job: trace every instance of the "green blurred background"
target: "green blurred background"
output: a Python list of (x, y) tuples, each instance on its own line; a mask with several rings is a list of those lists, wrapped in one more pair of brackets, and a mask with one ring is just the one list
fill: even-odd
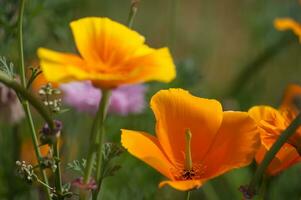
[[(148, 44), (155, 47), (170, 46), (177, 66), (177, 79), (170, 84), (148, 83), (147, 102), (157, 90), (172, 87), (180, 87), (190, 90), (194, 95), (210, 98), (215, 98), (222, 101), (225, 109), (240, 110), (246, 110), (253, 105), (262, 104), (278, 106), (285, 87), (290, 83), (301, 83), (301, 47), (297, 37), (289, 32), (277, 32), (273, 26), (273, 20), (278, 17), (291, 17), (301, 22), (301, 6), (297, 0), (224, 0), (220, 1), (204, 0), (141, 0), (133, 28), (145, 36)], [(28, 65), (36, 60), (36, 49), (41, 46), (62, 51), (76, 51), (69, 26), (69, 21), (87, 16), (106, 16), (123, 23), (127, 21), (130, 5), (130, 0), (27, 0), (24, 27), (25, 58)], [(158, 189), (158, 183), (164, 178), (148, 166), (125, 152), (116, 162), (120, 163), (122, 167), (114, 177), (110, 177), (105, 180), (103, 188), (103, 199), (108, 200), (120, 199), (125, 200), (130, 199), (145, 200), (184, 199), (184, 194), (168, 187)], [(19, 143), (29, 137), (28, 128), (25, 122), (13, 128), (0, 122), (0, 199), (38, 199), (39, 190), (34, 187), (29, 187), (16, 177), (14, 164), (19, 156)], [(59, 116), (64, 123), (63, 142), (63, 166), (65, 182), (71, 181), (76, 176), (66, 168), (67, 163), (75, 159), (82, 159), (87, 153), (87, 146), (92, 116), (70, 111)], [(192, 199), (242, 199), (241, 194), (238, 190), (239, 186), (248, 183), (255, 168), (254, 164), (249, 167), (233, 171), (206, 183), (201, 189), (192, 192)], [(15, 25), (17, 16), (18, 0), (0, 0), (0, 55), (5, 56), (14, 63), (18, 63), (16, 32)], [(288, 199), (293, 200), (301, 199), (301, 176), (300, 165), (296, 165), (278, 176), (273, 178), (267, 182), (266, 196), (256, 198), (273, 200)], [(147, 107), (143, 114), (125, 117), (115, 116), (109, 116), (107, 127), (107, 140), (116, 142), (120, 140), (120, 128), (124, 128), (147, 131), (153, 133), (155, 121), (151, 110)], [(40, 118), (36, 118), (37, 127), (41, 126)], [(15, 133), (18, 127), (20, 133)]]

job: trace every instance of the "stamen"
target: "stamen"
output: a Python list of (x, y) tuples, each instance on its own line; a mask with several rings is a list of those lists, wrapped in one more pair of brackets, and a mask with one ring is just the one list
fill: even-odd
[(191, 147), (191, 141), (192, 135), (189, 128), (188, 130), (187, 128), (185, 135), (185, 170), (187, 171), (191, 171), (192, 169), (192, 164)]

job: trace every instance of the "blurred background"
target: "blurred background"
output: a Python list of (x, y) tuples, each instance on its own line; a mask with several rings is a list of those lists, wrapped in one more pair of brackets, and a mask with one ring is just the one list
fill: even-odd
[[(301, 47), (297, 37), (290, 32), (278, 32), (273, 26), (273, 20), (278, 17), (292, 17), (301, 23), (301, 4), (296, 0), (230, 0), (226, 1), (198, 0), (141, 0), (133, 28), (145, 36), (148, 44), (153, 47), (169, 46), (171, 50), (177, 66), (177, 78), (171, 84), (147, 83), (147, 93), (145, 98), (147, 105), (142, 113), (125, 116), (110, 115), (107, 124), (107, 141), (120, 142), (120, 128), (146, 131), (154, 134), (155, 119), (147, 103), (153, 94), (162, 88), (179, 87), (187, 89), (195, 95), (208, 98), (215, 98), (222, 101), (225, 110), (246, 110), (253, 105), (264, 104), (278, 107), (285, 87), (290, 83), (301, 83)], [(129, 15), (130, 0), (26, 0), (24, 31), (25, 58), (28, 66), (37, 65), (36, 51), (40, 46), (61, 51), (76, 51), (69, 25), (70, 21), (87, 16), (105, 16), (125, 24)], [(106, 179), (103, 186), (103, 199), (130, 199), (145, 200), (184, 199), (184, 194), (168, 187), (158, 189), (158, 183), (165, 178), (150, 167), (125, 152), (116, 160), (122, 167), (114, 176)], [(23, 121), (13, 125), (0, 121), (0, 199), (39, 199), (39, 190), (34, 187), (29, 187), (15, 176), (15, 161), (31, 155), (30, 146), (23, 145), (30, 139), (27, 123)], [(73, 172), (67, 169), (67, 163), (84, 158), (87, 153), (88, 139), (93, 116), (85, 113), (80, 113), (72, 109), (58, 117), (64, 122), (62, 153), (64, 177), (66, 183), (77, 177)], [(255, 167), (253, 163), (251, 166), (233, 171), (206, 183), (201, 189), (192, 192), (192, 199), (242, 199), (238, 187), (249, 182)], [(0, 0), (0, 56), (4, 56), (15, 64), (17, 70), (18, 59), (16, 29), (18, 0)], [(301, 199), (301, 165), (296, 165), (278, 176), (267, 181), (265, 199), (284, 199), (297, 200)], [(41, 118), (35, 116), (36, 127), (42, 127)]]

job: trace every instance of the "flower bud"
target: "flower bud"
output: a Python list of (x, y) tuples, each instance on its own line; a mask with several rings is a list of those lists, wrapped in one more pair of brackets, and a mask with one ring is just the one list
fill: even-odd
[(58, 120), (54, 120), (54, 130), (51, 130), (48, 124), (47, 123), (45, 124), (44, 125), (40, 131), (40, 140), (42, 144), (53, 144), (60, 136), (61, 131), (63, 127), (63, 126), (62, 122)]

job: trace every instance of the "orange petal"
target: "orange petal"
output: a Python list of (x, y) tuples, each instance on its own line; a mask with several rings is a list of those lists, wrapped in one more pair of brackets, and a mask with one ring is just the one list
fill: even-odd
[(208, 177), (212, 178), (234, 168), (242, 167), (248, 165), (253, 159), (256, 153), (260, 146), (260, 138), (256, 123), (254, 121), (247, 113), (243, 112), (236, 112), (231, 111), (223, 113), (223, 121), (221, 126), (216, 136), (215, 141), (212, 145), (204, 159), (203, 164), (205, 168), (204, 177)]
[(81, 55), (89, 64), (98, 63), (111, 63), (112, 65), (117, 64), (114, 62), (122, 62), (129, 56), (142, 46), (144, 42), (144, 37), (138, 33), (126, 27), (126, 26), (111, 20), (107, 18), (91, 17), (87, 17), (74, 21), (70, 24), (74, 37), (77, 47)]
[[(43, 76), (43, 72), (42, 74), (38, 75), (33, 82), (31, 86), (32, 89), (35, 93), (39, 91), (43, 85), (47, 85), (46, 84), (50, 82), (48, 81), (47, 81), (44, 75)], [(51, 85), (52, 83), (52, 87), (57, 88), (58, 86), (58, 84), (57, 83), (53, 83), (52, 81)]]
[(162, 49), (155, 50), (151, 53), (145, 55), (130, 59), (123, 68), (128, 68), (128, 67), (132, 68), (133, 71), (134, 69), (134, 77), (130, 79), (133, 82), (139, 82), (151, 80), (155, 80), (165, 82), (169, 82), (175, 78), (176, 74), (175, 65), (174, 65), (172, 57), (168, 48), (160, 48)]
[(290, 18), (279, 18), (274, 20), (274, 25), (277, 30), (283, 31), (287, 30), (291, 30), (298, 36), (300, 41), (301, 41), (301, 25), (297, 22), (294, 20)]
[[(168, 48), (163, 48), (156, 50), (154, 50), (150, 53), (146, 55), (130, 58), (123, 64), (119, 67), (115, 67), (113, 71), (108, 72), (119, 79), (113, 79), (114, 77), (112, 75), (112, 79), (108, 80), (104, 79), (103, 75), (99, 76), (97, 81), (94, 81), (94, 85), (104, 87), (116, 87), (117, 85), (144, 82), (154, 80), (164, 82), (169, 82), (175, 78), (176, 74), (175, 66), (172, 58)], [(116, 76), (121, 73), (120, 77)]]
[(280, 109), (280, 111), (288, 118), (286, 119), (292, 121), (300, 111), (299, 110), (295, 105), (295, 102), (294, 102), (297, 97), (301, 98), (301, 86), (300, 86), (296, 84), (292, 84), (288, 85), (285, 91)]
[(146, 133), (142, 132), (128, 130), (122, 129), (121, 142), (123, 146), (124, 147), (133, 155), (141, 160), (145, 162), (157, 170), (166, 177), (173, 179), (173, 175), (172, 177), (170, 170), (175, 167), (173, 167), (166, 157), (162, 151), (158, 142), (156, 138)]
[(191, 146), (192, 160), (194, 162), (200, 161), (211, 143), (222, 122), (222, 108), (219, 101), (200, 98), (193, 96), (187, 91), (180, 89), (170, 89), (168, 90), (161, 90), (152, 97), (151, 102), (151, 107), (154, 111), (157, 122), (156, 131), (159, 141), (166, 154), (173, 163), (184, 163), (185, 141), (185, 133), (187, 129), (190, 129), (192, 136)]
[(159, 186), (160, 188), (166, 185), (169, 185), (174, 188), (181, 191), (185, 191), (189, 190), (196, 189), (200, 188), (203, 184), (202, 180), (187, 180), (185, 181), (164, 181), (160, 182)]
[[(276, 155), (276, 156), (269, 165), (267, 169), (266, 173), (271, 176), (274, 176), (293, 165), (301, 161), (301, 158), (295, 148), (288, 144), (285, 144)], [(259, 165), (261, 163), (267, 151), (267, 149), (263, 146), (261, 146), (260, 150), (257, 152), (256, 157), (256, 161)]]
[(266, 148), (270, 148), (273, 143), (279, 136), (282, 131), (286, 129), (287, 125), (287, 123), (283, 116), (281, 115), (279, 111), (269, 106), (253, 106), (248, 112), (251, 117), (255, 120), (259, 128), (261, 136), (262, 143)]
[(296, 84), (292, 84), (288, 85), (284, 93), (283, 99), (282, 102), (282, 106), (290, 106), (295, 102), (293, 102), (295, 97), (301, 95), (301, 86), (300, 86)]
[(84, 70), (84, 66), (85, 64), (83, 60), (79, 57), (73, 54), (61, 53), (54, 51), (42, 48), (38, 48), (38, 56), (40, 59), (40, 64), (44, 75), (47, 80), (47, 81), (60, 83), (61, 82), (66, 82), (74, 80), (84, 80), (86, 79), (88, 75)]
[[(22, 142), (21, 148), (21, 152), (20, 155), (22, 162), (23, 160), (33, 165), (37, 165), (38, 164), (38, 160), (36, 159), (34, 147), (31, 139), (26, 139), (26, 140)], [(47, 155), (50, 149), (49, 145), (42, 145), (44, 146), (40, 146), (40, 150), (42, 157), (47, 156)]]

